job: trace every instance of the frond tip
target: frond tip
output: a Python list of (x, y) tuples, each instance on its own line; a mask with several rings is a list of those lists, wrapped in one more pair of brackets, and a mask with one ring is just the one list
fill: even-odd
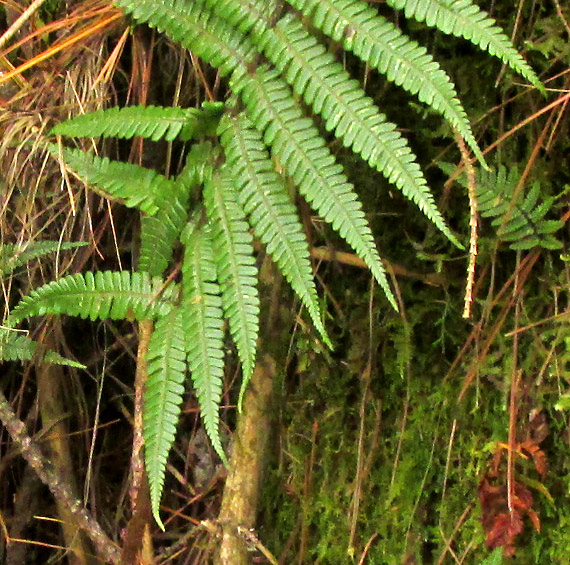
[(165, 530), (159, 514), (159, 507), (164, 483), (168, 454), (174, 441), (183, 398), (186, 367), (186, 353), (182, 315), (182, 310), (176, 306), (166, 315), (159, 318), (155, 325), (148, 351), (148, 378), (146, 388), (144, 412), (145, 459), (150, 488), (152, 512), (159, 526)]
[(540, 90), (544, 90), (544, 87), (534, 72), (514, 47), (511, 41), (489, 15), (470, 0), (386, 0), (388, 5), (397, 10), (403, 9), (407, 18), (411, 17), (430, 26), (438, 29), (445, 33), (464, 38), (485, 51), (499, 58), (512, 69), (517, 72)]
[(191, 372), (192, 379), (200, 405), (201, 416), (207, 433), (215, 450), (225, 463), (227, 460), (222, 446), (219, 428), (219, 411), (222, 395), (222, 386), (224, 374), (224, 351), (223, 312), (212, 247), (211, 237), (208, 228), (197, 229), (184, 238), (185, 254), (183, 269), (184, 281), (184, 299), (182, 305), (182, 312), (187, 353), (187, 359)]
[(241, 409), (243, 394), (252, 375), (255, 363), (259, 325), (260, 302), (256, 285), (257, 269), (255, 263), (253, 243), (245, 217), (245, 213), (239, 204), (237, 191), (227, 174), (227, 168), (222, 175), (214, 175), (205, 187), (204, 195), (212, 230), (212, 241), (219, 282), (222, 292), (222, 303), (225, 314), (229, 321), (230, 331), (236, 344), (243, 371), (243, 376), (238, 405)]

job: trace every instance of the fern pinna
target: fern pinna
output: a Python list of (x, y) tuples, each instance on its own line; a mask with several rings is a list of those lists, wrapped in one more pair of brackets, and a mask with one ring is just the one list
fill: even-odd
[[(553, 206), (556, 198), (551, 196), (545, 198), (539, 203), (542, 191), (539, 181), (533, 182), (529, 190), (520, 194), (518, 188), (521, 181), (521, 175), (516, 166), (507, 171), (506, 167), (500, 166), (497, 171), (481, 171), (477, 174), (476, 185), (479, 212), (483, 218), (490, 218), (498, 239), (508, 243), (510, 248), (516, 250), (526, 250), (535, 247), (541, 247), (545, 249), (562, 249), (562, 242), (552, 235), (564, 226), (564, 220), (548, 220), (544, 218)], [(447, 173), (451, 173), (455, 167), (441, 163), (440, 167)], [(458, 180), (463, 186), (467, 186), (465, 175), (461, 175)]]
[[(136, 107), (100, 111), (59, 124), (52, 133), (71, 136), (109, 136), (190, 141), (186, 165), (176, 178), (168, 179), (156, 172), (53, 145), (50, 150), (102, 193), (143, 211), (139, 273), (67, 277), (35, 292), (17, 307), (10, 321), (19, 322), (24, 316), (52, 312), (92, 316), (133, 316), (157, 320), (149, 352), (149, 374), (145, 412), (146, 457), (154, 514), (160, 524), (158, 511), (168, 454), (175, 432), (188, 367), (200, 402), (204, 425), (217, 452), (224, 457), (217, 424), (223, 374), (225, 317), (244, 370), (239, 400), (254, 369), (259, 331), (259, 300), (252, 234), (261, 241), (301, 301), (323, 340), (329, 344), (311, 266), (309, 246), (289, 191), (292, 184), (321, 217), (363, 258), (393, 306), (397, 306), (357, 193), (312, 118), (319, 115), (324, 128), (385, 177), (457, 246), (462, 246), (444, 222), (409, 143), (322, 42), (326, 35), (441, 115), (462, 136), (479, 161), (483, 159), (452, 81), (424, 47), (412, 40), (364, 0), (117, 0), (116, 4), (137, 20), (163, 32), (217, 69), (227, 80), (232, 94), (225, 103), (205, 104), (199, 109)], [(388, 0), (389, 5), (441, 31), (465, 38), (498, 58), (539, 88), (537, 77), (490, 18), (469, 0)], [(182, 284), (159, 287), (177, 241), (184, 245)], [(80, 310), (74, 302), (79, 295), (88, 307)]]

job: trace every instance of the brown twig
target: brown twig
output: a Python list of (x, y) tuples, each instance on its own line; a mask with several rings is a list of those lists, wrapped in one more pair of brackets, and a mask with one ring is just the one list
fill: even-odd
[(33, 15), (41, 6), (46, 0), (34, 0), (32, 3), (21, 15), (5, 32), (0, 38), (0, 50), (3, 49), (4, 45), (12, 38)]
[(120, 556), (120, 550), (105, 533), (97, 521), (83, 506), (80, 500), (72, 496), (66, 480), (55, 471), (45, 459), (39, 448), (28, 434), (24, 424), (16, 415), (4, 394), (0, 390), (0, 419), (14, 441), (20, 448), (23, 456), (37, 474), (40, 479), (50, 490), (57, 501), (68, 508), (75, 520), (77, 525), (84, 530), (95, 546), (104, 561), (113, 565), (119, 564)]

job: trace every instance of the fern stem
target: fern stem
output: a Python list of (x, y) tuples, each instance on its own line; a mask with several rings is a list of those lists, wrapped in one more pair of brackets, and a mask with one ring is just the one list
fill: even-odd
[(222, 506), (219, 517), (223, 533), (218, 556), (215, 561), (216, 565), (246, 565), (250, 562), (247, 548), (251, 540), (247, 537), (255, 523), (265, 449), (269, 435), (267, 431), (270, 426), (270, 413), (268, 409), (273, 389), (273, 379), (276, 372), (275, 362), (269, 355), (265, 355), (256, 365), (245, 400), (243, 413), (239, 420), (234, 443), (229, 474), (225, 485)]
[(456, 136), (466, 171), (467, 175), (467, 185), (469, 201), (470, 215), (470, 236), (469, 259), (467, 271), (467, 281), (464, 299), (464, 307), (462, 316), (466, 319), (471, 317), (472, 313), (473, 295), (476, 265), (476, 261), (478, 250), (478, 207), (476, 189), (476, 179), (475, 170), (463, 137), (457, 131)]

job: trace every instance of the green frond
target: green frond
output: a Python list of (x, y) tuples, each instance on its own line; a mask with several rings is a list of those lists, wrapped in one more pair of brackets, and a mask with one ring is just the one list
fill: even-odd
[[(347, 232), (357, 245), (358, 240), (345, 219), (332, 209), (335, 204), (340, 206), (350, 185), (311, 120), (304, 116), (301, 109), (292, 96), (286, 84), (276, 76), (276, 71), (265, 71), (260, 67), (256, 74), (243, 76), (232, 87), (238, 91), (246, 106), (248, 115), (257, 129), (264, 132), (264, 142), (272, 147), (272, 151), (279, 157), (281, 164), (303, 194), (323, 217), (329, 216), (332, 224), (351, 245), (354, 245), (340, 229)], [(394, 176), (400, 179), (399, 187), (404, 195), (415, 203), (431, 222), (455, 244), (461, 246), (446, 224), (434, 201), (433, 197), (418, 167), (418, 177), (411, 176), (408, 171), (389, 172), (385, 175), (395, 183)], [(386, 162), (384, 169), (387, 170), (394, 164)], [(330, 199), (325, 198), (329, 193), (338, 195)], [(383, 288), (390, 297), (389, 287)]]
[(174, 441), (183, 398), (186, 367), (186, 355), (182, 309), (176, 306), (156, 321), (149, 346), (147, 359), (148, 365), (148, 378), (146, 386), (143, 423), (145, 446), (145, 460), (149, 483), (152, 512), (158, 525), (164, 530), (164, 526), (160, 518), (159, 509), (164, 483), (168, 455)]
[(278, 156), (285, 173), (291, 178), (305, 198), (322, 217), (347, 241), (369, 266), (394, 308), (397, 309), (397, 304), (389, 285), (384, 268), (375, 246), (371, 232), (354, 189), (344, 174), (312, 122), (303, 115), (284, 83), (271, 72), (263, 73), (260, 68), (256, 76), (248, 78), (240, 93), (247, 107), (250, 118), (264, 133), (264, 141), (272, 147), (273, 153)]
[(192, 191), (200, 181), (199, 181), (207, 162), (203, 153), (197, 150), (206, 144), (193, 145), (186, 161), (186, 165), (181, 173), (175, 180), (170, 198), (161, 200), (158, 212), (153, 216), (142, 216), (141, 221), (141, 240), (138, 270), (149, 272), (153, 276), (162, 276), (172, 258), (174, 246), (179, 239), (188, 219), (188, 208)]
[[(152, 216), (158, 211), (161, 199), (168, 198), (174, 191), (173, 181), (154, 171), (134, 164), (124, 163), (104, 158), (76, 149), (62, 148), (61, 153), (66, 164), (90, 186), (97, 189), (107, 198), (120, 200), (128, 207), (136, 208)], [(50, 144), (49, 149), (52, 154), (57, 157), (61, 154), (57, 145)]]
[(170, 310), (172, 302), (178, 291), (175, 285), (165, 285), (161, 278), (152, 278), (146, 273), (102, 271), (101, 272), (70, 275), (51, 282), (34, 290), (20, 301), (10, 314), (5, 324), (12, 327), (28, 317), (42, 315), (61, 314), (93, 319), (152, 319), (165, 314)]
[(415, 19), (448, 34), (464, 38), (480, 48), (501, 59), (504, 63), (542, 91), (544, 87), (532, 69), (514, 47), (510, 39), (488, 14), (482, 10), (470, 0), (386, 0), (388, 5), (397, 10), (404, 10), (406, 17)]
[(281, 8), (283, 7), (278, 0), (232, 0), (204, 0), (205, 4), (219, 17), (223, 19), (234, 27), (240, 30), (242, 34), (250, 33), (255, 41), (273, 23)]
[[(357, 81), (351, 79), (344, 69), (316, 39), (305, 31), (300, 23), (291, 18), (286, 17), (266, 36), (265, 51), (298, 95), (302, 95), (307, 103), (313, 106), (314, 111), (322, 114), (325, 119), (325, 127), (343, 140), (344, 145), (353, 149), (413, 200), (412, 192), (420, 193), (423, 199), (432, 199), (424, 177), (406, 140), (396, 131), (396, 126), (388, 122), (371, 99), (367, 97)], [(437, 211), (431, 201), (432, 213)]]
[(479, 210), (482, 217), (494, 218), (491, 223), (497, 231), (497, 236), (502, 240), (508, 243), (512, 249), (525, 250), (537, 246), (549, 249), (561, 249), (562, 243), (551, 234), (562, 228), (564, 224), (561, 220), (548, 222), (544, 218), (556, 200), (552, 197), (545, 198), (542, 203), (538, 203), (541, 194), (540, 183), (534, 182), (529, 191), (524, 195), (513, 202), (515, 192), (520, 180), (520, 174), (516, 166), (507, 171), (505, 167), (500, 167), (497, 173), (491, 171), (478, 174), (477, 194)]
[(172, 259), (173, 249), (188, 218), (188, 213), (184, 196), (174, 194), (170, 201), (165, 202), (154, 216), (142, 216), (141, 221), (141, 240), (138, 267), (138, 271), (146, 271), (152, 276), (162, 276)]
[(205, 184), (212, 174), (217, 165), (223, 162), (223, 154), (219, 146), (215, 146), (209, 141), (206, 141), (192, 146), (186, 158), (185, 164), (183, 169), (176, 179), (177, 184), (186, 187), (187, 190), (191, 190), (196, 187)]
[(38, 342), (15, 331), (10, 329), (0, 329), (0, 361), (29, 361), (33, 359), (42, 362), (67, 366), (84, 369), (87, 368), (82, 364), (66, 358), (60, 355), (55, 351), (44, 348)]
[(226, 75), (240, 67), (244, 70), (247, 63), (253, 60), (255, 56), (255, 51), (247, 39), (235, 29), (220, 18), (214, 15), (205, 5), (203, 0), (171, 0), (167, 2), (156, 2), (156, 0), (115, 0), (115, 4), (124, 9), (135, 18), (164, 33), (218, 69), (222, 75)]
[(307, 241), (295, 207), (292, 203), (283, 180), (276, 172), (259, 133), (242, 114), (231, 118), (224, 118), (220, 125), (221, 142), (225, 151), (227, 163), (239, 194), (238, 200), (249, 218), (255, 234), (265, 245), (269, 253), (309, 313), (314, 324), (325, 342), (330, 345), (321, 317)]
[(130, 138), (137, 136), (148, 138), (154, 141), (162, 139), (172, 141), (178, 137), (185, 139), (203, 135), (214, 135), (223, 104), (215, 106), (211, 105), (203, 109), (185, 109), (176, 107), (134, 106), (121, 108), (115, 107), (81, 115), (55, 126), (51, 133), (64, 136), (85, 137), (111, 136), (121, 138)]
[(389, 80), (402, 87), (441, 114), (455, 127), (471, 148), (479, 161), (484, 164), (485, 160), (472, 133), (466, 114), (458, 98), (452, 82), (436, 61), (428, 53), (426, 49), (407, 37), (393, 24), (378, 14), (377, 10), (362, 0), (289, 0), (289, 3), (311, 18), (313, 25), (336, 41), (341, 42), (344, 47), (375, 68)]
[(0, 277), (10, 274), (17, 268), (28, 263), (32, 260), (53, 252), (60, 252), (87, 245), (87, 242), (69, 242), (47, 241), (32, 241), (22, 244), (0, 244)]
[[(560, 220), (544, 220), (545, 216), (551, 209), (555, 201), (555, 197), (547, 197), (539, 203), (541, 192), (540, 183), (534, 182), (529, 190), (513, 201), (521, 176), (516, 166), (508, 170), (504, 166), (500, 166), (497, 172), (493, 171), (479, 171), (476, 178), (478, 209), (481, 216), (487, 218), (492, 218), (491, 224), (495, 229), (499, 239), (508, 243), (513, 250), (525, 250), (538, 246), (548, 249), (558, 249), (562, 248), (562, 242), (555, 238), (553, 234), (564, 226), (564, 222)], [(457, 181), (466, 187), (467, 181), (464, 174)], [(448, 172), (454, 168), (446, 165), (441, 165), (442, 169)]]
[(239, 204), (237, 190), (227, 176), (214, 175), (204, 188), (204, 198), (211, 226), (213, 247), (219, 282), (222, 292), (222, 303), (225, 315), (229, 322), (230, 332), (236, 345), (243, 370), (238, 406), (241, 410), (243, 396), (253, 372), (256, 356), (257, 340), (259, 332), (259, 299), (256, 285), (257, 269), (254, 256), (253, 239), (249, 232), (249, 226), (245, 218), (245, 212)]
[(222, 459), (226, 461), (219, 431), (219, 409), (222, 396), (222, 388), (224, 373), (224, 347), (223, 312), (210, 234), (206, 228), (194, 230), (183, 242), (185, 246), (185, 252), (183, 268), (184, 283), (183, 320), (186, 343), (187, 357), (192, 379), (200, 405), (201, 415), (207, 433), (215, 450)]

